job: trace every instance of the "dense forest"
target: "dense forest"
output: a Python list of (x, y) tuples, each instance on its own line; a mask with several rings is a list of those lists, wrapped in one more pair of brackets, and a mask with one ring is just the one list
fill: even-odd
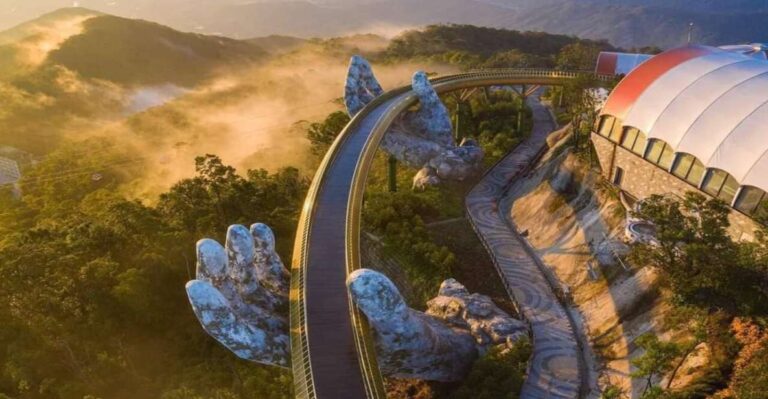
[[(574, 67), (586, 70), (594, 69), (594, 61), (599, 51), (611, 51), (617, 49), (607, 42), (581, 39), (572, 36), (558, 35), (541, 32), (523, 32), (511, 30), (487, 28), (468, 25), (430, 25), (423, 29), (407, 31), (395, 38), (381, 56), (385, 61), (396, 62), (415, 58), (456, 64), (467, 68), (530, 67), (552, 68), (557, 66), (562, 67)], [(564, 48), (576, 48), (588, 51), (587, 61), (576, 65), (558, 65), (558, 57)]]
[[(0, 34), (0, 54), (9, 54), (22, 63), (2, 64), (0, 76), (0, 147), (16, 147), (23, 174), (18, 189), (0, 188), (0, 302), (0, 398), (28, 399), (111, 398), (287, 398), (293, 395), (290, 372), (240, 361), (204, 333), (190, 308), (183, 286), (195, 274), (194, 243), (203, 236), (222, 240), (228, 224), (265, 222), (275, 230), (280, 256), (289, 265), (296, 222), (313, 169), (349, 120), (338, 104), (346, 61), (352, 53), (365, 53), (391, 84), (404, 83), (415, 68), (456, 70), (480, 67), (547, 67), (590, 69), (599, 50), (614, 48), (607, 43), (564, 36), (443, 24), (405, 33), (391, 41), (373, 36), (301, 41), (283, 38), (243, 41), (176, 32), (155, 24), (101, 16), (87, 20), (84, 30), (61, 42), (37, 64), (21, 56), (39, 41), (20, 30)], [(714, 326), (705, 338), (720, 343), (711, 382), (691, 397), (727, 387), (735, 398), (754, 398), (766, 386), (768, 339), (765, 327), (765, 245), (734, 243), (723, 236), (722, 208), (692, 200), (702, 219), (682, 218), (672, 204), (660, 204), (648, 217), (672, 220), (668, 242), (688, 241), (683, 255), (651, 251), (647, 261), (668, 272), (670, 284), (679, 294), (680, 304)], [(385, 255), (397, 258), (407, 279), (405, 293), (411, 307), (422, 308), (444, 278), (458, 276), (470, 289), (499, 298), (506, 295), (492, 271), (478, 274), (476, 267), (492, 267), (467, 223), (436, 229), (430, 223), (463, 216), (462, 199), (471, 181), (417, 192), (408, 189), (415, 171), (397, 167), (398, 192), (387, 190), (387, 157), (378, 153), (366, 193), (364, 228), (383, 242)], [(452, 94), (443, 96), (461, 136), (478, 139), (489, 166), (522, 141), (531, 128), (530, 113), (517, 96), (505, 90), (481, 90), (466, 98)], [(530, 347), (522, 346), (508, 353), (490, 353), (479, 361), (465, 382), (456, 386), (416, 387), (443, 398), (494, 397), (520, 388)], [(643, 344), (664, 356), (637, 377), (652, 377), (674, 365), (685, 350), (649, 340)], [(173, 84), (174, 96), (138, 109), (128, 107), (142, 85)], [(563, 96), (575, 115), (580, 87), (573, 86)], [(250, 168), (229, 161), (245, 149)], [(702, 250), (710, 238), (723, 250), (714, 255)], [(732, 258), (740, 261), (727, 274), (716, 268)], [(136, 189), (149, 181), (161, 189), (150, 194)], [(325, 69), (332, 71), (330, 90), (318, 78), (327, 75)], [(170, 165), (182, 169), (181, 177), (167, 171)], [(184, 58), (190, 49), (203, 60)], [(269, 143), (246, 140), (267, 135)], [(272, 103), (278, 97), (292, 108)], [(299, 118), (294, 111), (313, 109)], [(239, 125), (242, 136), (229, 131)], [(53, 15), (44, 24), (62, 17)]]
[(114, 191), (123, 182), (119, 174), (107, 175), (97, 182), (85, 175), (57, 175), (50, 170), (70, 170), (90, 163), (107, 162), (113, 154), (96, 159), (83, 156), (83, 145), (77, 149), (63, 148), (47, 157), (24, 179), (22, 201), (12, 199), (9, 190), (3, 190), (0, 230), (0, 272), (5, 277), (0, 284), (0, 300), (7, 305), (0, 310), (0, 344), (3, 348), (0, 390), (13, 398), (122, 398), (153, 397), (172, 398), (291, 397), (291, 386), (287, 372), (242, 362), (203, 334), (189, 307), (183, 287), (194, 273), (194, 241), (205, 236), (221, 239), (229, 223), (268, 222), (274, 229), (281, 245), (280, 252), (287, 261), (297, 215), (308, 183), (294, 168), (271, 173), (255, 169), (242, 176), (213, 155), (195, 159), (197, 176), (177, 182), (153, 207), (129, 200)]
[[(182, 287), (195, 274), (194, 242), (203, 236), (221, 240), (228, 224), (262, 222), (274, 227), (282, 260), (289, 264), (297, 217), (312, 168), (235, 169), (218, 156), (204, 153), (183, 160), (194, 172), (152, 198), (138, 200), (131, 192), (138, 179), (153, 178), (146, 172), (157, 158), (145, 156), (147, 144), (160, 143), (171, 132), (187, 132), (190, 138), (204, 134), (204, 127), (188, 109), (227, 107), (247, 96), (248, 91), (275, 90), (275, 81), (235, 86), (222, 91), (192, 92), (177, 101), (125, 117), (124, 128), (100, 129), (102, 134), (82, 135), (94, 121), (119, 121), (125, 86), (164, 81), (191, 85), (219, 66), (192, 70), (170, 77), (167, 71), (184, 67), (178, 53), (165, 54), (150, 38), (156, 36), (176, 48), (200, 46), (213, 62), (263, 62), (248, 57), (263, 55), (248, 45), (180, 34), (152, 24), (101, 16), (87, 21), (86, 31), (50, 54), (45, 63), (21, 68), (1, 81), (0, 143), (31, 151), (33, 160), (25, 159), (19, 197), (8, 187), (0, 189), (0, 275), (0, 300), (9, 305), (0, 311), (0, 392), (10, 398), (290, 398), (292, 389), (289, 372), (239, 361), (203, 332), (190, 308)], [(399, 192), (393, 195), (386, 190), (385, 159), (382, 155), (371, 179), (365, 213), (367, 230), (384, 238), (388, 253), (401, 259), (410, 282), (412, 306), (420, 308), (434, 295), (440, 282), (458, 271), (457, 254), (435, 239), (427, 223), (444, 218), (460, 216), (464, 185), (415, 193), (407, 189), (414, 172), (398, 167)], [(531, 125), (520, 99), (503, 91), (478, 95), (463, 104), (453, 95), (444, 97), (466, 136), (477, 137), (492, 163), (517, 144)], [(397, 46), (370, 35), (306, 43), (300, 52), (336, 58), (341, 64), (362, 45), (378, 45), (371, 58), (393, 59)], [(302, 126), (310, 149), (306, 164), (316, 164), (350, 118), (337, 110)], [(495, 354), (477, 366), (486, 369), (502, 365), (518, 369), (516, 382), (513, 375), (497, 374), (499, 383), (519, 386), (520, 362), (528, 358), (524, 347), (521, 353)], [(424, 39), (445, 42), (444, 51), (466, 50), (453, 43), (455, 35), (468, 28), (459, 26), (423, 32)], [(138, 68), (127, 54), (139, 51), (157, 55), (146, 68)], [(448, 389), (463, 398), (483, 382), (478, 374), (467, 386)], [(493, 48), (472, 56), (481, 61), (494, 56)], [(488, 42), (496, 31), (488, 30), (477, 39)], [(433, 54), (418, 49), (412, 60)], [(95, 61), (87, 65), (79, 62), (86, 54)], [(122, 45), (104, 48), (111, 41)]]

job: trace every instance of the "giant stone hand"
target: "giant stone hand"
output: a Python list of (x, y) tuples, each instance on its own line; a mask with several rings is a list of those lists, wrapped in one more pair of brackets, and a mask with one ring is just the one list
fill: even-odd
[(367, 269), (360, 269), (350, 274), (346, 282), (353, 301), (366, 316), (372, 328), (375, 341), (379, 366), (383, 374), (394, 377), (441, 381), (457, 381), (464, 377), (479, 354), (483, 354), (491, 347), (502, 345), (507, 346), (528, 338), (528, 325), (511, 317), (495, 305), (489, 297), (479, 294), (470, 294), (468, 290), (454, 279), (447, 280), (442, 283), (437, 297), (429, 301), (426, 314), (409, 308), (393, 283), (383, 274)]
[(393, 283), (384, 275), (373, 270), (361, 269), (350, 274), (347, 280), (347, 285), (352, 298), (358, 307), (366, 316), (372, 327), (375, 338), (379, 366), (383, 374), (401, 378), (415, 378), (436, 381), (455, 381), (461, 379), (468, 371), (477, 356), (477, 352), (472, 335), (466, 330), (451, 327), (432, 317), (409, 308)]
[(241, 225), (233, 225), (228, 229), (225, 248), (212, 239), (201, 239), (197, 244), (197, 279), (189, 282), (186, 287), (189, 299), (195, 313), (206, 332), (241, 358), (260, 363), (288, 367), (290, 355), (287, 314), (289, 275), (275, 250), (275, 239), (270, 227), (257, 222), (249, 229)]
[(371, 66), (367, 60), (356, 55), (351, 58), (348, 71), (347, 79), (345, 85), (345, 103), (349, 116), (354, 116), (363, 108), (375, 98), (383, 94), (383, 90), (376, 78), (374, 74)]

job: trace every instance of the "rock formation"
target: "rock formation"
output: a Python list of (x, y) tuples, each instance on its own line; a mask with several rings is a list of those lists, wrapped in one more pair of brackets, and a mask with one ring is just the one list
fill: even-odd
[[(452, 134), (452, 126), (449, 113), (432, 86), (425, 72), (418, 72), (413, 76), (412, 88), (419, 100), (418, 107), (414, 110), (403, 113), (392, 125), (382, 140), (381, 147), (409, 168), (419, 169), (419, 173), (414, 179), (414, 188), (423, 188), (428, 185), (437, 185), (443, 180), (463, 180), (477, 171), (484, 155), (482, 150), (474, 140), (465, 140), (458, 148)], [(354, 56), (351, 61), (345, 89), (345, 101), (349, 115), (353, 116), (383, 91), (373, 74), (370, 64), (359, 56)]]
[(256, 362), (286, 367), (289, 363), (290, 353), (287, 314), (289, 275), (275, 250), (275, 238), (270, 228), (257, 222), (249, 229), (241, 225), (233, 225), (228, 229), (225, 248), (214, 240), (204, 239), (197, 242), (197, 268), (196, 279), (189, 282), (186, 287), (189, 299), (193, 309), (203, 327), (208, 333), (240, 358)]
[(429, 302), (429, 310), (424, 313), (409, 308), (393, 283), (384, 275), (368, 269), (354, 271), (349, 277), (347, 283), (353, 300), (361, 311), (366, 315), (373, 330), (380, 370), (386, 375), (402, 378), (412, 378), (436, 381), (457, 381), (464, 377), (479, 354), (493, 344), (507, 344), (527, 336), (527, 327), (521, 322), (511, 318), (493, 304), (489, 297), (476, 294), (470, 295), (463, 286), (454, 280), (446, 280), (441, 286), (439, 296)]

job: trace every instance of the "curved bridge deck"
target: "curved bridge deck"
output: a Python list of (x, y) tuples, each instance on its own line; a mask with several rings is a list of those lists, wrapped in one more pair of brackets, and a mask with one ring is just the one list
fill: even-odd
[[(414, 93), (407, 87), (388, 92), (377, 98), (356, 115), (335, 142), (319, 167), (309, 191), (299, 223), (292, 266), (290, 319), (291, 323), (292, 363), (296, 398), (386, 398), (376, 360), (372, 340), (364, 319), (352, 304), (347, 292), (345, 282), (348, 273), (360, 267), (359, 235), (360, 231), (360, 212), (366, 179), (377, 148), (386, 130), (396, 117), (417, 101)], [(578, 73), (541, 70), (496, 70), (455, 75), (434, 79), (433, 84), (437, 93), (478, 86), (524, 84), (559, 85), (565, 81), (577, 77)], [(551, 363), (551, 359), (534, 355), (533, 363)], [(534, 346), (547, 345), (535, 339)], [(535, 373), (543, 367), (533, 367)], [(539, 384), (537, 377), (530, 382)]]

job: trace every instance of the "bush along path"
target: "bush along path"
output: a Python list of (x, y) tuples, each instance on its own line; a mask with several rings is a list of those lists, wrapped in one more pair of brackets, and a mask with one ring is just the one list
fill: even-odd
[(542, 263), (514, 229), (507, 222), (499, 205), (505, 191), (517, 177), (526, 172), (546, 148), (546, 138), (556, 127), (548, 109), (540, 103), (536, 96), (527, 101), (533, 112), (534, 124), (531, 135), (491, 169), (467, 195), (466, 204), (468, 216), (476, 232), (490, 253), (510, 295), (517, 303), (523, 316), (530, 322), (533, 334), (533, 353), (529, 367), (528, 376), (521, 393), (521, 398), (576, 398), (582, 396), (582, 389), (588, 385), (582, 382), (585, 376), (581, 349), (574, 322), (554, 292), (552, 282), (548, 280)]

